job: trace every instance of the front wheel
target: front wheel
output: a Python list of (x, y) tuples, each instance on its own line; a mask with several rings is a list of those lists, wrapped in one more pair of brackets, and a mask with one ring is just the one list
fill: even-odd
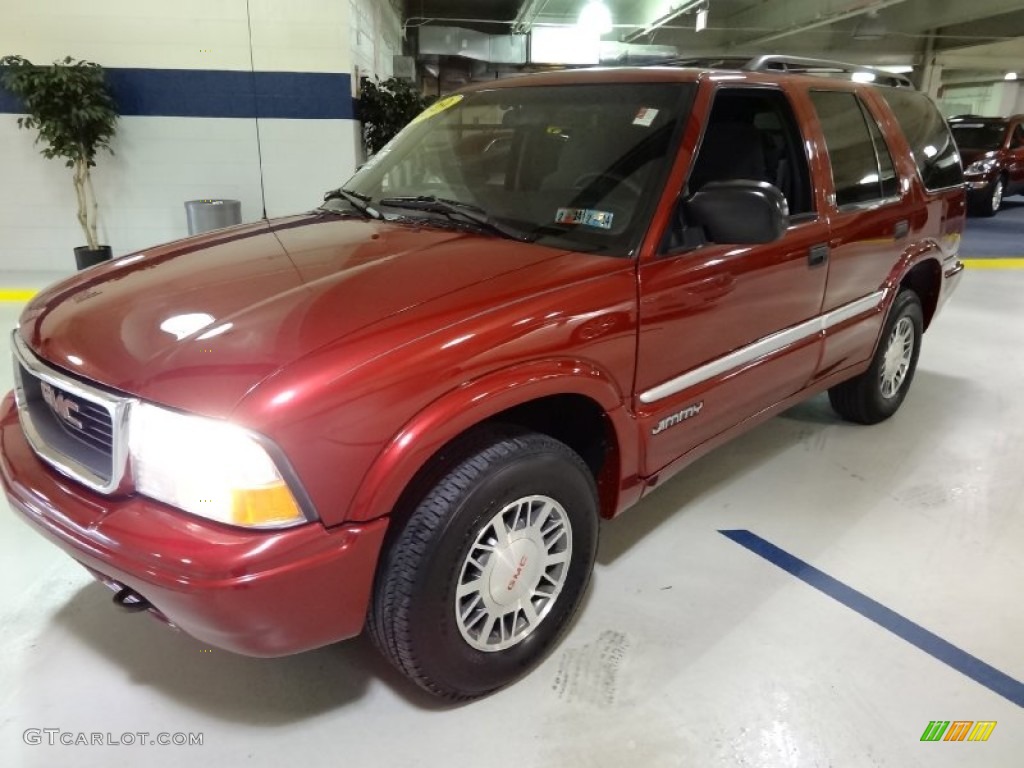
[(454, 445), (436, 476), (440, 477), (420, 500), (382, 559), (368, 622), (371, 635), (379, 649), (404, 675), (435, 695), (458, 701), (485, 695), (517, 679), (538, 664), (566, 630), (586, 589), (595, 556), (598, 536), (598, 504), (594, 478), (580, 457), (564, 444), (549, 437), (508, 427), (488, 429)]
[(882, 337), (870, 366), (865, 373), (829, 389), (828, 394), (832, 406), (840, 416), (850, 421), (865, 424), (874, 424), (889, 418), (898, 410), (908, 391), (916, 369), (923, 331), (923, 311), (917, 294), (911, 290), (903, 290), (897, 295), (883, 328)]
[(975, 209), (977, 213), (983, 216), (988, 217), (994, 216), (1001, 208), (1005, 191), (1005, 181), (1002, 176), (997, 176), (995, 180), (985, 188), (976, 205)]

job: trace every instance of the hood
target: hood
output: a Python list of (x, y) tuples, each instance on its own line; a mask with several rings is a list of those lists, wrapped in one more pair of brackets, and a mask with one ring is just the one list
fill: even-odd
[(483, 281), (559, 256), (562, 251), (444, 228), (318, 215), (308, 215), (233, 228), (161, 246), (88, 270), (39, 294), (22, 314), (20, 332), (30, 347), (46, 361), (84, 378), (139, 397), (207, 415), (224, 416), (253, 387), (275, 371), (315, 349), (382, 320)]

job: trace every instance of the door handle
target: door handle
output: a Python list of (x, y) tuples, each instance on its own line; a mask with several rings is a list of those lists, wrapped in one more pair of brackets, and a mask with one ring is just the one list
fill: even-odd
[(808, 255), (808, 264), (813, 267), (822, 265), (826, 263), (829, 255), (829, 246), (826, 242), (812, 246), (809, 250)]
[(909, 224), (908, 220), (904, 219), (896, 222), (894, 226), (894, 239), (901, 239), (907, 235), (909, 231)]

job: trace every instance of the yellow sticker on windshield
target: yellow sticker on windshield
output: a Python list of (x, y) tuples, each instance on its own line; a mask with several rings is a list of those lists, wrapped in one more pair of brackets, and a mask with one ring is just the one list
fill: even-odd
[(436, 102), (427, 108), (413, 119), (410, 123), (411, 125), (430, 118), (452, 107), (463, 99), (463, 95), (457, 94), (442, 99)]

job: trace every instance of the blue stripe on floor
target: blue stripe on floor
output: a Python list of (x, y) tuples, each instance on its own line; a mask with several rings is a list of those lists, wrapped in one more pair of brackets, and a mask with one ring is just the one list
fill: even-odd
[(1024, 228), (1024, 199), (1012, 197), (1005, 200), (1002, 208), (993, 218), (970, 217), (967, 221), (960, 247), (960, 257), (1024, 257), (1024, 239), (1020, 236)]
[[(177, 69), (108, 68), (104, 71), (121, 115), (237, 118), (354, 119), (354, 104), (351, 92), (351, 79), (348, 73), (295, 72), (265, 72)], [(20, 113), (20, 102), (0, 87), (0, 113)]]
[(723, 535), (858, 613), (940, 661), (1020, 707), (1024, 707), (1024, 684), (1014, 679), (862, 593), (850, 587), (747, 530), (720, 530)]

